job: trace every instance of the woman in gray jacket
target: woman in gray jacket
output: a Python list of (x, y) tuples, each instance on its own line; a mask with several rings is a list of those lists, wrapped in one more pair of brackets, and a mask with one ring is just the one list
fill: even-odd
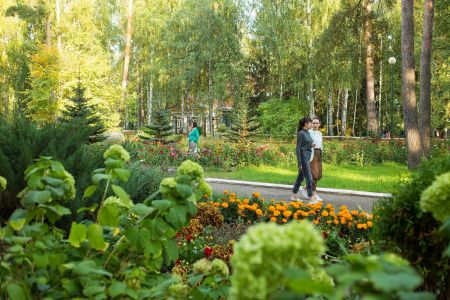
[(312, 121), (310, 117), (305, 117), (300, 119), (297, 133), (297, 138), (296, 153), (298, 164), (298, 175), (293, 187), (293, 194), (291, 200), (297, 201), (299, 199), (297, 194), (302, 183), (305, 178), (308, 196), (311, 204), (315, 204), (319, 202), (313, 194), (312, 184), (313, 180), (310, 167), (310, 161), (314, 144), (309, 132), (312, 126)]

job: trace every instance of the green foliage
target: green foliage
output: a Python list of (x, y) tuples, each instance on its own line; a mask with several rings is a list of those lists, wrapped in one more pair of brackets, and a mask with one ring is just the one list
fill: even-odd
[(77, 85), (73, 90), (73, 96), (69, 98), (71, 103), (66, 109), (63, 113), (62, 119), (67, 122), (69, 122), (75, 119), (79, 119), (85, 122), (86, 126), (90, 126), (95, 128), (94, 135), (98, 136), (99, 135), (104, 132), (104, 129), (100, 119), (97, 115), (95, 111), (96, 107), (88, 105), (88, 101), (89, 99), (85, 97), (86, 88), (82, 86), (80, 80)]
[(170, 121), (168, 116), (166, 112), (162, 110), (154, 112), (152, 120), (152, 124), (146, 127), (141, 128), (145, 135), (143, 136), (139, 136), (143, 139), (163, 143), (168, 143), (168, 137), (173, 134), (173, 129)]
[(0, 176), (0, 190), (5, 190), (7, 185), (7, 181), (4, 177)]
[(235, 103), (233, 111), (231, 115), (231, 127), (227, 130), (225, 134), (225, 138), (233, 142), (248, 143), (256, 133), (256, 132), (259, 127), (259, 125), (256, 114), (251, 115), (248, 105), (246, 100), (241, 99)]
[(450, 202), (448, 201), (450, 198), (450, 171), (437, 177), (433, 183), (422, 193), (420, 202), (420, 206), (423, 211), (431, 212), (436, 219), (442, 222), (446, 221), (450, 216)]
[(320, 268), (322, 261), (320, 257), (325, 253), (325, 246), (321, 235), (311, 223), (305, 222), (293, 222), (282, 226), (271, 223), (265, 223), (252, 226), (234, 248), (234, 254), (231, 260), (233, 272), (231, 279), (230, 299), (267, 299), (286, 286), (281, 279), (283, 273), (287, 267), (307, 270), (314, 278), (320, 282), (331, 284), (331, 280)]
[(270, 99), (260, 105), (258, 109), (260, 115), (261, 131), (266, 134), (268, 134), (273, 137), (280, 138), (287, 140), (292, 140), (295, 136), (299, 119), (307, 114), (308, 110), (308, 104), (305, 102), (295, 98), (287, 100)]
[(161, 184), (160, 191), (154, 194), (143, 203), (133, 204), (126, 191), (116, 184), (128, 181), (130, 174), (124, 167), (130, 156), (121, 146), (113, 145), (104, 154), (105, 167), (94, 171), (92, 177), (93, 185), (86, 189), (84, 194), (87, 198), (97, 189), (104, 188), (103, 195), (111, 188), (115, 196), (103, 198), (94, 220), (80, 223), (72, 222), (69, 235), (52, 223), (70, 211), (61, 204), (73, 198), (73, 180), (61, 164), (48, 158), (43, 158), (26, 170), (27, 187), (21, 194), (24, 207), (16, 210), (5, 227), (0, 228), (0, 236), (3, 248), (0, 272), (2, 277), (1, 296), (17, 299), (37, 297), (58, 299), (77, 298), (140, 298), (161, 299), (169, 296), (202, 295), (204, 299), (217, 299), (225, 295), (228, 270), (223, 262), (213, 261), (207, 273), (189, 273), (189, 284), (181, 283), (179, 277), (160, 275), (161, 270), (173, 264), (178, 259), (178, 249), (174, 237), (196, 212), (196, 188), (205, 177), (200, 168), (188, 163), (177, 177), (167, 179)]
[(445, 249), (447, 244), (445, 239), (439, 232), (440, 223), (434, 219), (432, 215), (421, 210), (420, 203), (420, 196), (424, 190), (431, 186), (436, 177), (450, 171), (450, 160), (448, 156), (424, 162), (405, 182), (400, 183), (397, 194), (391, 199), (380, 200), (375, 207), (374, 214), (379, 215), (374, 227), (379, 247), (384, 250), (397, 253), (412, 263), (414, 267), (418, 268), (424, 279), (423, 288), (444, 295), (450, 287), (445, 279), (449, 276), (450, 267), (447, 259), (442, 259), (442, 253)]
[(60, 59), (59, 54), (56, 48), (48, 47), (41, 47), (37, 53), (32, 56), (30, 65), (31, 85), (32, 89), (29, 93), (29, 99), (26, 110), (27, 115), (35, 122), (40, 125), (55, 123), (58, 110), (58, 100), (56, 95), (57, 91), (60, 68)]
[[(0, 193), (2, 200), (0, 203), (0, 214), (2, 219), (6, 219), (18, 205), (16, 195), (27, 185), (22, 177), (27, 167), (32, 163), (34, 159), (40, 156), (47, 156), (52, 157), (62, 162), (70, 173), (77, 179), (76, 183), (78, 192), (78, 199), (81, 199), (82, 191), (88, 184), (89, 178), (89, 171), (101, 165), (101, 153), (97, 151), (88, 151), (86, 145), (93, 133), (93, 129), (82, 125), (79, 120), (62, 124), (47, 126), (40, 128), (37, 127), (29, 121), (18, 116), (11, 120), (6, 120), (2, 118), (0, 121), (0, 172), (8, 181), (8, 186), (6, 190)], [(76, 210), (76, 206), (79, 205), (78, 201), (72, 201), (67, 204), (72, 210)]]

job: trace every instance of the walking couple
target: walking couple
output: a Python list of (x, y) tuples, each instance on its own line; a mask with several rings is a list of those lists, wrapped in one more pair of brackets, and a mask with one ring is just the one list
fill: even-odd
[[(297, 201), (299, 199), (297, 194), (299, 189), (304, 196), (309, 198), (311, 204), (316, 204), (323, 200), (316, 194), (317, 182), (322, 178), (322, 159), (323, 141), (321, 132), (319, 131), (320, 123), (319, 118), (315, 117), (312, 119), (309, 117), (300, 118), (297, 134), (297, 139), (296, 154), (298, 162), (298, 175), (293, 188), (293, 193), (291, 200)], [(306, 189), (300, 186), (305, 178), (306, 180)]]

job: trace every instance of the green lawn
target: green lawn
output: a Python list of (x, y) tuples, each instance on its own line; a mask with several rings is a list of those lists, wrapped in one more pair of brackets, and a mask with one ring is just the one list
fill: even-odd
[[(387, 163), (379, 165), (362, 166), (348, 165), (330, 165), (324, 164), (323, 169), (323, 177), (317, 186), (323, 187), (375, 192), (393, 192), (395, 184), (399, 177), (407, 175), (408, 171), (406, 166), (393, 163)], [(214, 170), (207, 170), (206, 172), (208, 177), (253, 181), (260, 182), (287, 184), (293, 184), (297, 173), (295, 168), (287, 169), (269, 166), (252, 166), (235, 169), (231, 172)]]

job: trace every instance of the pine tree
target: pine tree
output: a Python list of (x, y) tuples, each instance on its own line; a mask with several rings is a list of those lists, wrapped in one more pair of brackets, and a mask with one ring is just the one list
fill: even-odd
[(247, 143), (251, 141), (256, 132), (259, 127), (256, 114), (251, 114), (247, 101), (241, 100), (235, 104), (232, 115), (231, 128), (225, 133), (225, 138), (231, 141), (236, 142)]
[(152, 124), (141, 129), (145, 135), (139, 135), (142, 139), (165, 143), (169, 142), (168, 137), (172, 135), (173, 131), (172, 125), (165, 111), (159, 110), (154, 112), (152, 119)]
[(68, 99), (72, 102), (63, 113), (62, 122), (69, 122), (76, 119), (80, 120), (84, 120), (85, 124), (93, 128), (93, 135), (97, 136), (103, 133), (105, 129), (99, 117), (95, 112), (95, 107), (88, 104), (88, 99), (85, 95), (85, 89), (79, 80), (77, 86), (73, 90), (73, 96)]

